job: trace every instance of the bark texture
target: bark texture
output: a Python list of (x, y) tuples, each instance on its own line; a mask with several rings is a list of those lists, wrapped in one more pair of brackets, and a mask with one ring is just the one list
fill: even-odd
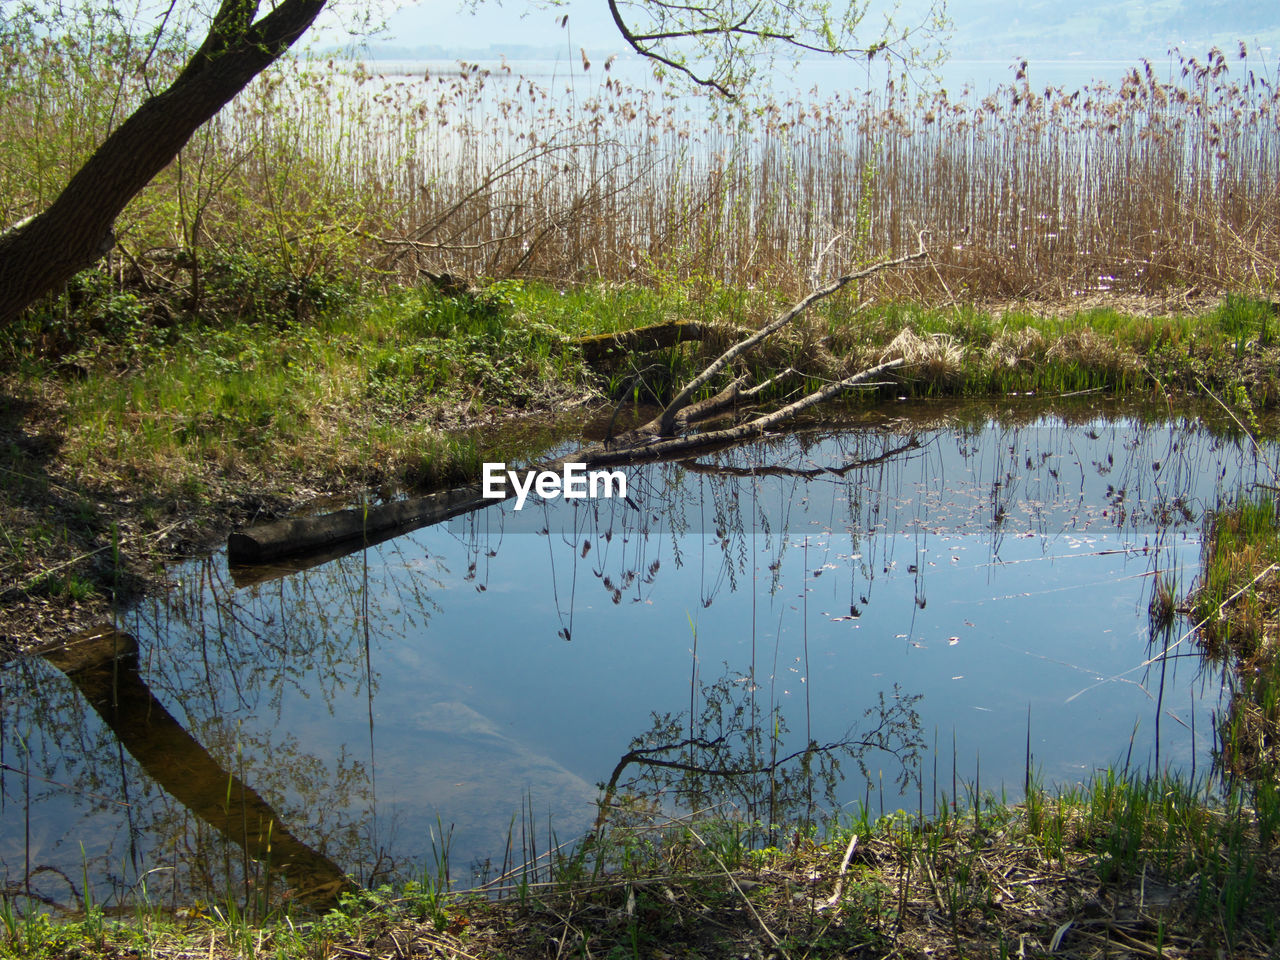
[(286, 0), (255, 23), (257, 3), (224, 0), (200, 49), (166, 90), (146, 100), (104, 141), (47, 210), (0, 235), (0, 328), (9, 323), (27, 306), (58, 287), (105, 254), (114, 243), (112, 224), (131, 199), (171, 162), (193, 134), (266, 67), (270, 65), (306, 31), (324, 6), (326, 0)]

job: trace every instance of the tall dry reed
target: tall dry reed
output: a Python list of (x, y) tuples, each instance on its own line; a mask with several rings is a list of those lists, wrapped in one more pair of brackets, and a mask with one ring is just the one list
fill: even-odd
[[(446, 75), (382, 76), (338, 63), (285, 63), (262, 77), (196, 138), (170, 170), (133, 205), (122, 222), (119, 270), (174, 277), (210, 256), (229, 257), (248, 250), (293, 278), (343, 273), (395, 282), (444, 271), (469, 277), (535, 277), (566, 283), (592, 280), (775, 287), (786, 294), (850, 265), (910, 248), (918, 230), (928, 230), (933, 262), (923, 270), (877, 280), (877, 292), (936, 300), (1063, 297), (1114, 291), (1161, 292), (1185, 288), (1275, 290), (1280, 261), (1280, 91), (1241, 46), (1236, 63), (1215, 49), (1204, 62), (1182, 58), (1166, 81), (1144, 62), (1116, 89), (1102, 84), (1075, 91), (1034, 87), (1026, 70), (992, 94), (909, 93), (891, 83), (875, 93), (767, 103), (745, 118), (718, 118), (697, 101), (624, 85), (607, 73), (588, 93), (467, 63)], [(0, 140), (10, 157), (0, 177), (0, 215), (12, 219), (38, 207), (112, 118), (141, 81), (72, 73), (63, 90), (49, 86), (50, 53), (36, 60), (3, 50), (9, 106), (0, 118)]]

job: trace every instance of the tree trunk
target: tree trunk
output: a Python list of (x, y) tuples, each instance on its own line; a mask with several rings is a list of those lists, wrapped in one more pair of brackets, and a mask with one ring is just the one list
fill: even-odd
[(324, 6), (326, 0), (286, 0), (255, 24), (256, 4), (225, 0), (202, 47), (165, 91), (144, 101), (100, 146), (46, 211), (0, 236), (0, 329), (12, 322), (24, 308), (103, 256), (114, 243), (112, 228), (115, 219), (136, 194), (172, 161), (196, 130), (304, 34)]

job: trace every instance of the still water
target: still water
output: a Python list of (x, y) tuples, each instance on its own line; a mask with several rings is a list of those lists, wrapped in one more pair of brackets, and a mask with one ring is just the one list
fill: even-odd
[(147, 895), (173, 903), (241, 897), (268, 874), (255, 861), (292, 862), (295, 896), (328, 889), (346, 872), (365, 882), (412, 871), (446, 850), (454, 883), (492, 875), (540, 838), (573, 839), (595, 823), (600, 784), (615, 778), (612, 805), (642, 793), (661, 812), (712, 803), (761, 824), (803, 818), (938, 805), (977, 789), (1020, 796), (1028, 762), (1043, 781), (1069, 784), (1106, 765), (1207, 770), (1215, 715), (1229, 695), (1219, 674), (1201, 663), (1183, 625), (1153, 639), (1147, 607), (1159, 579), (1186, 590), (1197, 573), (1203, 513), (1269, 473), (1249, 443), (1193, 417), (1174, 419), (1092, 405), (1055, 413), (1033, 400), (992, 411), (910, 404), (687, 462), (628, 469), (629, 500), (505, 504), (295, 572), (230, 570), (221, 554), (173, 569), (173, 590), (121, 613), (118, 629), (74, 652), (7, 664), (0, 672), (3, 811), (0, 863), (6, 888), (55, 902), (77, 902), (86, 879), (101, 899)]

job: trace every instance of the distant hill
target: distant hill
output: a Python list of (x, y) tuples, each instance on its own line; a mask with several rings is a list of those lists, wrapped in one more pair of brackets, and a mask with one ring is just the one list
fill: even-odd
[(1273, 62), (1280, 51), (1280, 4), (1274, 0), (1076, 0), (1070, 4), (1055, 0), (950, 0), (948, 7), (955, 29), (951, 48), (953, 57), (1005, 57), (1058, 58), (1072, 56), (1129, 59), (1140, 56), (1163, 57), (1172, 45), (1197, 54), (1215, 45), (1233, 54), (1242, 39), (1251, 49), (1272, 46), (1266, 60)]

